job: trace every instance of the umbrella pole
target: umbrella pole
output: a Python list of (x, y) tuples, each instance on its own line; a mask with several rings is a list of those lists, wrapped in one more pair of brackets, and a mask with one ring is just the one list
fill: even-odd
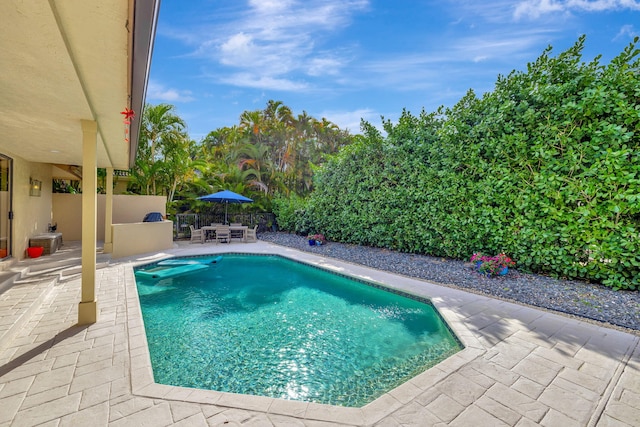
[(226, 202), (225, 205), (225, 225), (228, 225), (227, 210), (228, 206), (228, 202)]

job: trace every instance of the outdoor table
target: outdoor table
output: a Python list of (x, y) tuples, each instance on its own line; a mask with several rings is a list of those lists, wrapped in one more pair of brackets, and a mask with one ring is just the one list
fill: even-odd
[(202, 226), (201, 228), (203, 231), (205, 237), (204, 238), (205, 242), (208, 240), (214, 240), (215, 238), (215, 234), (216, 226)]
[[(246, 226), (231, 226), (229, 227), (230, 231), (232, 240), (234, 238), (241, 238), (243, 242), (246, 242), (246, 235), (248, 227)], [(242, 236), (240, 237), (237, 236)]]
[[(230, 233), (232, 238), (236, 239), (240, 239), (244, 242), (246, 241), (246, 237), (248, 226), (229, 226)], [(215, 233), (217, 226), (202, 226), (201, 228), (205, 236), (205, 241), (211, 240), (215, 240)]]

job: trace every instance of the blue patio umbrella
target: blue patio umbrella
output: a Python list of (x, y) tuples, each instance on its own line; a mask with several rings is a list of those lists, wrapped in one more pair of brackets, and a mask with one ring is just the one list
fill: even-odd
[(250, 203), (254, 200), (228, 190), (222, 190), (222, 191), (204, 196), (199, 197), (196, 199), (213, 202), (224, 203), (225, 205), (225, 223), (227, 223), (227, 208), (229, 203), (233, 203), (237, 204), (244, 203)]

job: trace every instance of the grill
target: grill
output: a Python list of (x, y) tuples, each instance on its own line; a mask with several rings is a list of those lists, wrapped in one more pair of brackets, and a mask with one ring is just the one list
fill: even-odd
[(151, 212), (146, 214), (143, 220), (143, 222), (159, 222), (163, 221), (163, 215), (159, 212)]

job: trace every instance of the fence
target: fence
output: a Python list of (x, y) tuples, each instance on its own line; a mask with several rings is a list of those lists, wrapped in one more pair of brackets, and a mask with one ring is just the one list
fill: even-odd
[[(174, 239), (190, 238), (190, 225), (197, 229), (213, 223), (224, 223), (224, 214), (201, 213), (199, 214), (177, 214), (174, 223)], [(235, 214), (228, 214), (228, 222), (241, 223), (252, 228), (258, 224), (257, 232), (274, 231), (277, 229), (275, 214), (271, 213), (239, 213)]]

